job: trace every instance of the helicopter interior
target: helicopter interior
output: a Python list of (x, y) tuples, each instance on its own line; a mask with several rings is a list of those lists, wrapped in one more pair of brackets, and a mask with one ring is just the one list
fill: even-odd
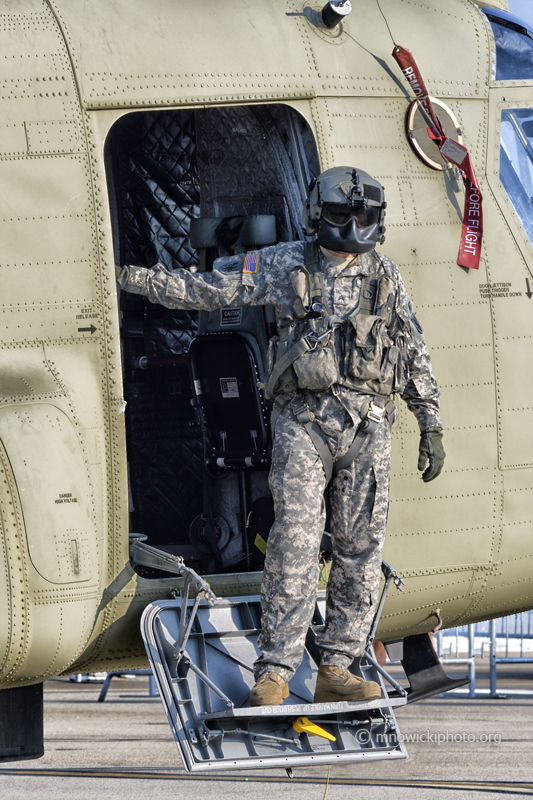
[[(260, 569), (273, 514), (268, 482), (268, 415), (255, 383), (261, 377), (267, 341), (273, 330), (273, 308), (224, 309), (210, 313), (168, 309), (123, 291), (120, 300), (130, 493), (130, 530), (146, 536), (149, 544), (183, 558), (202, 573)], [(301, 238), (301, 212), (310, 179), (319, 173), (319, 159), (313, 134), (305, 119), (288, 105), (276, 104), (129, 113), (112, 127), (106, 144), (106, 164), (114, 230), (116, 263), (150, 267), (159, 262), (169, 269), (211, 270), (215, 258)], [(199, 395), (193, 388), (202, 385)]]

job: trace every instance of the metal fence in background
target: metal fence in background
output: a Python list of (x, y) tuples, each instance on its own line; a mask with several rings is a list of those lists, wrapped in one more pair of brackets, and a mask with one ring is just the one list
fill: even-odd
[[(499, 664), (533, 664), (533, 610), (484, 622), (447, 629), (437, 633), (437, 651), (445, 664), (467, 664), (471, 681), (468, 691), (468, 696), (498, 697), (497, 682), (497, 669)], [(490, 658), (490, 685), (488, 691), (476, 689), (475, 660), (476, 655)], [(533, 690), (515, 690), (511, 693), (533, 694)]]
[[(533, 664), (533, 610), (522, 613), (479, 623), (441, 630), (436, 635), (437, 651), (444, 665), (463, 665), (467, 667), (470, 683), (468, 688), (455, 690), (447, 694), (462, 693), (472, 698), (501, 696), (497, 689), (497, 667), (502, 664)], [(149, 676), (148, 695), (154, 698), (158, 693), (151, 669), (116, 672), (101, 673), (96, 676), (81, 675), (71, 676), (71, 680), (82, 682), (89, 680), (97, 680), (103, 684), (98, 700), (104, 702), (112, 679), (119, 676)], [(490, 681), (489, 690), (476, 688), (476, 656), (489, 659)], [(505, 694), (516, 694), (533, 695), (533, 689), (505, 689)]]

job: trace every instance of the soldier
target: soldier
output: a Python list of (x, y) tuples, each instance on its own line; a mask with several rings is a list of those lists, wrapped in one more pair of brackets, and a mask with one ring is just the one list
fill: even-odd
[(313, 702), (379, 699), (379, 685), (355, 676), (348, 669), (354, 658), (362, 655), (376, 607), (388, 505), (390, 458), (390, 428), (397, 412), (391, 396), (399, 393), (416, 417), (421, 431), (418, 466), (426, 483), (440, 475), (444, 460), (438, 391), (423, 334), (396, 264), (374, 250), (384, 239), (385, 198), (382, 185), (365, 172), (348, 166), (326, 170), (311, 184), (303, 216), (304, 234), (316, 236), (312, 241), (283, 243), (256, 253), (219, 259), (212, 272), (199, 274), (182, 269), (169, 272), (159, 263), (153, 270), (124, 266), (117, 271), (120, 287), (172, 308), (213, 310), (223, 307), (272, 304), (276, 311), (278, 335), (270, 341), (265, 394), (274, 400), (272, 419), (274, 434), (270, 486), (274, 501), (275, 521), (269, 536), (262, 585), (262, 629), (258, 642), (261, 655), (254, 664), (256, 683), (249, 698), (252, 705), (281, 704), (289, 694), (288, 682), (300, 664), (314, 607), (319, 567), (319, 548), (325, 522), (325, 489), (330, 482), (332, 561), (327, 590), (325, 628), (318, 641), (322, 653)]

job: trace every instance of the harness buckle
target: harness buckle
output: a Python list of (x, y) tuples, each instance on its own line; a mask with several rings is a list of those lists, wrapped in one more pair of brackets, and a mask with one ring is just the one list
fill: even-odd
[(298, 422), (305, 424), (314, 421), (315, 415), (304, 400), (300, 400), (297, 404), (291, 404), (292, 410), (295, 415)]
[(309, 348), (309, 352), (312, 352), (317, 349), (318, 345), (318, 339), (311, 334), (308, 334), (302, 337), (303, 340)]
[(386, 412), (385, 408), (380, 406), (373, 400), (372, 400), (369, 405), (368, 411), (366, 417), (369, 420), (378, 424), (381, 423)]
[(329, 339), (333, 335), (335, 331), (341, 324), (334, 322), (322, 334), (317, 335), (312, 332), (302, 337), (306, 343), (309, 347), (310, 351), (316, 350), (319, 344), (325, 339)]

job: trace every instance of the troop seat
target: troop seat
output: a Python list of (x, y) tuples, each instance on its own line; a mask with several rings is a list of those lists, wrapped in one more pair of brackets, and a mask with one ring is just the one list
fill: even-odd
[(268, 413), (263, 397), (257, 385), (259, 373), (252, 345), (243, 334), (221, 332), (197, 336), (192, 342), (188, 353), (190, 374), (197, 406), (206, 435), (205, 463), (222, 468), (256, 468), (265, 469), (269, 467), (268, 446)]

